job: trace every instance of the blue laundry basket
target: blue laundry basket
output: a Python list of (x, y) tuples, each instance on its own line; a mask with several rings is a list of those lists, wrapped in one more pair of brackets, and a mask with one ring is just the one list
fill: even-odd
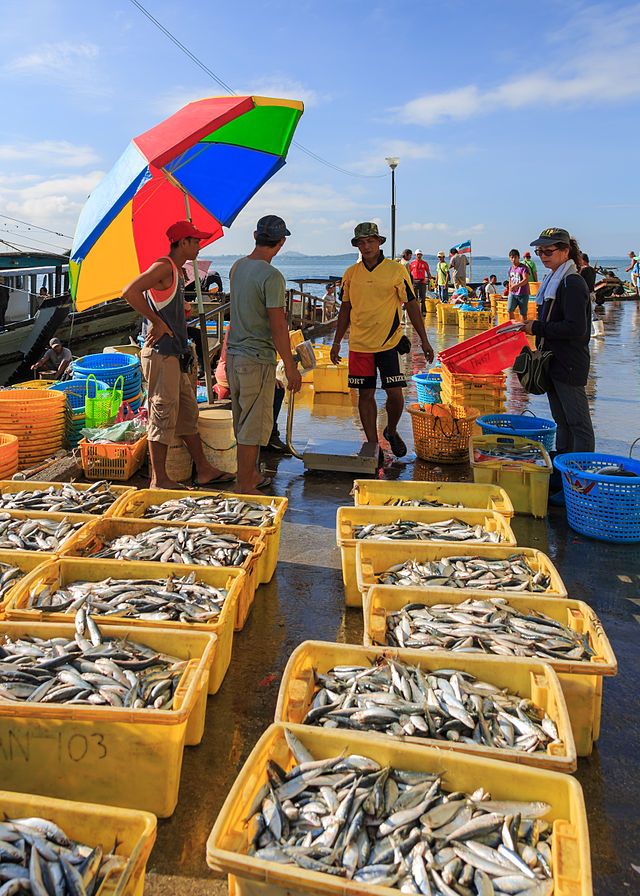
[[(53, 384), (48, 389), (52, 391), (60, 391), (65, 392), (67, 399), (67, 403), (74, 413), (84, 410), (86, 393), (86, 379), (74, 379)], [(92, 382), (96, 388), (100, 390), (109, 388), (106, 383), (97, 380)]]
[(507, 430), (510, 434), (536, 441), (541, 442), (546, 450), (550, 452), (554, 449), (557, 426), (553, 420), (525, 415), (495, 414), (479, 416), (476, 422), (482, 428), (483, 434), (504, 434)]
[(441, 378), (441, 374), (423, 373), (419, 373), (412, 376), (412, 381), (416, 384), (417, 397), (420, 404), (440, 403)]
[[(554, 459), (554, 465), (561, 474), (568, 521), (571, 527), (579, 533), (598, 540), (619, 543), (640, 543), (640, 461), (615, 455), (595, 453), (572, 453), (558, 456)], [(613, 476), (585, 471), (609, 466), (620, 463), (624, 469), (637, 473), (636, 477)]]

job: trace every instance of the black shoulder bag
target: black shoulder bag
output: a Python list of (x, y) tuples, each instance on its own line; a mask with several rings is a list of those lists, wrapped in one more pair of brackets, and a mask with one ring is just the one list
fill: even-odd
[[(549, 368), (554, 352), (544, 350), (544, 337), (541, 338), (539, 349), (533, 350), (528, 346), (524, 347), (514, 361), (513, 368), (523, 388), (530, 394), (538, 395), (547, 393), (550, 381), (549, 376)], [(550, 317), (556, 299), (555, 295), (551, 302), (546, 319)]]

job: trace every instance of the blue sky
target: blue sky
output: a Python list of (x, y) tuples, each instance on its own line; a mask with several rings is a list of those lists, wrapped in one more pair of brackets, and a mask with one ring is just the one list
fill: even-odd
[[(530, 241), (544, 226), (565, 226), (576, 234), (587, 251), (597, 255), (621, 255), (640, 246), (637, 151), (640, 89), (640, 3), (526, 2), (377, 2), (284, 0), (225, 4), (201, 1), (145, 0), (145, 7), (237, 92), (301, 98), (307, 104), (296, 138), (312, 151), (360, 176), (345, 176), (292, 148), (287, 166), (258, 194), (222, 239), (210, 248), (213, 255), (247, 250), (255, 219), (266, 211), (283, 215), (293, 233), (286, 248), (314, 255), (348, 251), (354, 223), (374, 219), (389, 233), (389, 178), (384, 157), (397, 154), (398, 245), (434, 252), (471, 237), (475, 253), (501, 255)], [(22, 0), (4, 14), (0, 86), (4, 111), (0, 147), (0, 212), (71, 235), (84, 199), (132, 138), (192, 99), (222, 92), (127, 0)], [(70, 245), (69, 241), (17, 226), (0, 217), (0, 239)]]

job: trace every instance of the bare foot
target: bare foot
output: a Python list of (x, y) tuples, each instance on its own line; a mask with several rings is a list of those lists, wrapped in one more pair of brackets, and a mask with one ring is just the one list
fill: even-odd
[(172, 490), (185, 490), (185, 485), (170, 479), (162, 480), (156, 480), (151, 479), (149, 487), (153, 489)]

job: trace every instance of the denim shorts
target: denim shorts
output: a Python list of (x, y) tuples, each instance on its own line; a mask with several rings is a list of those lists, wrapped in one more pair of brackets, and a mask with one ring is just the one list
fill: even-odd
[(509, 294), (508, 301), (508, 312), (512, 312), (519, 310), (523, 318), (527, 318), (528, 309), (529, 295), (525, 294), (517, 295), (513, 294)]

